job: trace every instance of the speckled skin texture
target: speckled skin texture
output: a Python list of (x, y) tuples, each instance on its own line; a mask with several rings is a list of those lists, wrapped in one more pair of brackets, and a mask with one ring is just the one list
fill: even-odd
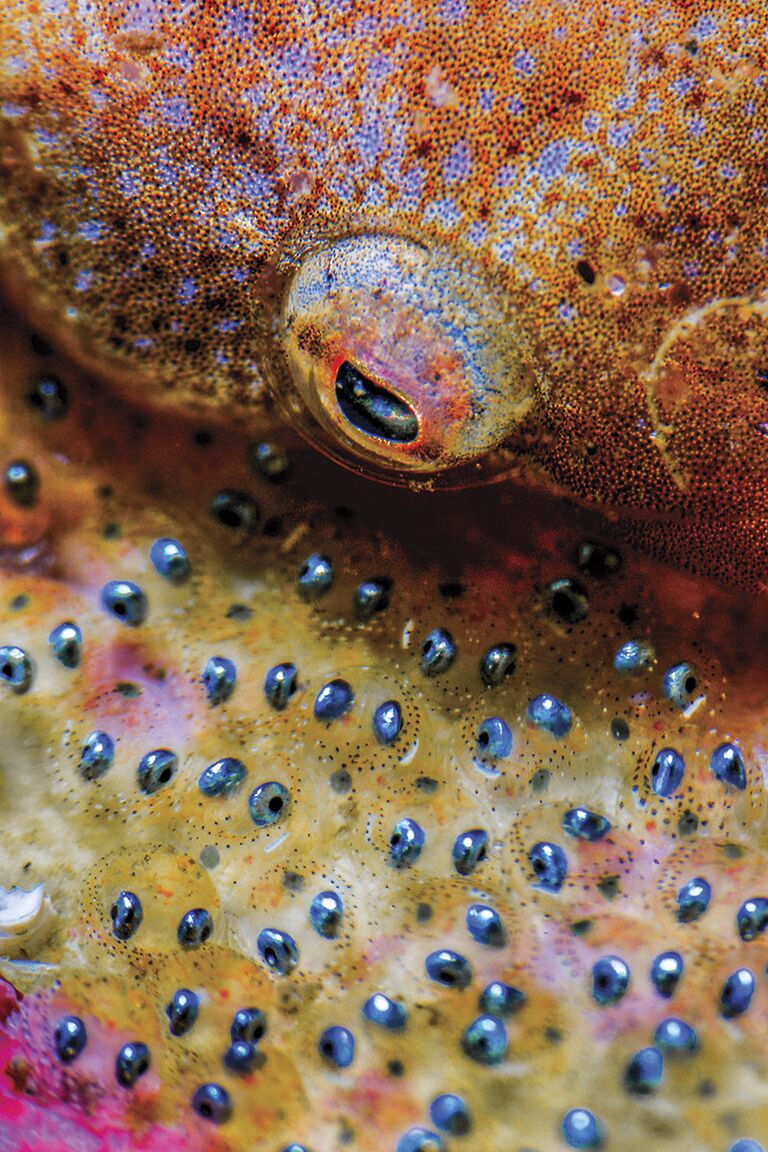
[[(29, 692), (2, 691), (0, 779), (2, 887), (43, 885), (49, 906), (0, 945), (0, 1150), (278, 1152), (295, 1140), (311, 1151), (392, 1149), (441, 1091), (461, 1093), (473, 1114), (472, 1133), (445, 1142), (486, 1152), (563, 1152), (562, 1118), (571, 1107), (592, 1109), (613, 1152), (726, 1152), (737, 1138), (768, 1134), (767, 933), (744, 942), (734, 920), (743, 900), (768, 895), (765, 849), (765, 395), (761, 388), (764, 261), (761, 122), (765, 17), (756, 3), (711, 13), (701, 5), (492, 5), (178, 6), (27, 3), (0, 11), (3, 259), (10, 306), (2, 324), (0, 462), (33, 461), (41, 483), (31, 508), (0, 492), (0, 641), (28, 651), (35, 668)], [(299, 413), (336, 345), (295, 337), (321, 367), (295, 380), (284, 294), (314, 255), (353, 237), (378, 259), (382, 232), (421, 245), (428, 256), (350, 331), (387, 381), (398, 366), (392, 325), (415, 298), (425, 317), (412, 339), (432, 353), (429, 302), (448, 252), (454, 264), (432, 310), (456, 319), (484, 314), (489, 328), (470, 327), (471, 349), (517, 363), (502, 447), (468, 465), (459, 439), (445, 438), (458, 481), (514, 472), (499, 486), (429, 494), (386, 487), (327, 462), (291, 426), (361, 470), (391, 478), (385, 459), (357, 456), (344, 432)], [(502, 979), (523, 990), (527, 1003), (507, 1021), (509, 1052), (492, 1068), (468, 1059), (460, 1043), (487, 982)], [(700, 1052), (667, 1059), (661, 1087), (644, 1097), (625, 1090), (624, 1067), (668, 1015), (696, 1026)], [(222, 1066), (233, 1012), (253, 1004), (268, 1014), (262, 1066), (241, 1078)], [(110, 580), (135, 580), (149, 599), (145, 623), (130, 629), (103, 611), (99, 591)], [(620, 955), (632, 970), (629, 991), (615, 1006), (595, 1004), (590, 969), (604, 955)], [(258, 829), (248, 813), (249, 792), (268, 779), (284, 783), (292, 799), (280, 823)], [(203, 797), (197, 777), (222, 755), (241, 758), (248, 778), (231, 797)], [(527, 854), (541, 840), (564, 849), (569, 870), (559, 893), (538, 888)], [(442, 947), (461, 952), (473, 969), (467, 989), (443, 987), (425, 976), (425, 956)], [(148, 549), (162, 535), (183, 541), (193, 574), (176, 587), (155, 572)], [(266, 926), (292, 934), (300, 960), (288, 976), (268, 971), (255, 942)], [(754, 971), (758, 989), (746, 1013), (725, 1021), (718, 1006), (723, 981), (740, 966)], [(246, 532), (211, 518), (211, 500), (225, 488), (251, 495), (260, 513)], [(140, 757), (165, 746), (179, 756), (175, 778), (149, 797), (136, 784)], [(209, 705), (199, 675), (212, 654), (234, 660), (239, 680), (228, 702)], [(572, 709), (571, 732), (558, 738), (529, 722), (528, 701), (549, 692)], [(391, 866), (389, 834), (406, 815), (423, 827), (426, 847), (411, 868)], [(429, 677), (420, 669), (422, 641), (433, 627), (449, 628), (459, 653), (448, 671)], [(232, 1119), (217, 1128), (190, 1110), (194, 1089), (211, 1080), (231, 1092)], [(482, 827), (490, 836), (487, 857), (470, 877), (458, 876), (450, 852), (457, 834)], [(507, 931), (503, 948), (476, 943), (464, 923), (473, 900), (496, 907)], [(99, 781), (77, 770), (84, 738), (100, 728), (115, 740), (115, 762)], [(298, 595), (297, 573), (312, 551), (333, 561), (333, 588), (313, 603)], [(407, 1028), (392, 1034), (362, 1020), (361, 1005), (377, 990), (407, 1007)], [(170, 1036), (164, 1006), (179, 986), (200, 994), (200, 1019), (185, 1037)], [(326, 724), (313, 717), (315, 693), (337, 676), (356, 694), (349, 715)], [(68, 619), (84, 631), (81, 667), (65, 670), (48, 650), (50, 629)], [(116, 1085), (114, 1057), (129, 1040), (149, 1045), (152, 1068), (129, 1090)], [(594, 844), (564, 834), (562, 814), (579, 804), (607, 817), (613, 830)], [(311, 897), (332, 889), (345, 909), (337, 939), (323, 939), (308, 922)], [(88, 1046), (66, 1066), (54, 1055), (55, 1022), (73, 1012), (87, 1024)], [(114, 939), (109, 908), (123, 888), (139, 895), (145, 918), (130, 941)], [(295, 662), (299, 687), (284, 712), (272, 709), (261, 688), (268, 667)], [(664, 746), (682, 753), (686, 774), (669, 798), (651, 792), (650, 767)], [(46, 372), (65, 384), (70, 402), (61, 420), (45, 421), (28, 392)], [(494, 765), (477, 755), (478, 726), (500, 715), (512, 730), (512, 752)], [(328, 1025), (351, 1028), (357, 1045), (350, 1068), (332, 1069), (316, 1049)], [(249, 444), (276, 441), (293, 462), (281, 485), (249, 466)], [(686, 971), (672, 999), (661, 998), (648, 978), (654, 956), (675, 948)], [(712, 884), (712, 903), (699, 921), (678, 921), (676, 892), (695, 876)], [(484, 686), (478, 667), (485, 649), (514, 642), (516, 670), (497, 687)], [(356, 585), (391, 577), (388, 607), (363, 624), (352, 609)], [(200, 906), (212, 913), (212, 939), (184, 952), (175, 933), (183, 912)], [(403, 734), (386, 748), (372, 734), (373, 709), (388, 698), (401, 702)], [(582, 584), (588, 611), (569, 624), (548, 585), (566, 576)], [(741, 749), (744, 790), (716, 778), (710, 756), (725, 741)], [(619, 549), (623, 564), (606, 574), (578, 563), (584, 540)], [(613, 668), (619, 646), (634, 638), (655, 649), (634, 673)], [(314, 320), (314, 334), (361, 299), (357, 279)], [(663, 672), (685, 660), (693, 670), (682, 701), (664, 697)], [(540, 490), (561, 488), (602, 506), (604, 516)], [(436, 399), (463, 398), (459, 368)]]
[[(435, 364), (428, 314), (452, 314), (455, 331), (469, 331), (464, 367), (496, 341), (494, 388), (502, 381), (508, 409), (491, 417), (505, 443), (490, 458), (464, 459), (460, 419), (443, 428), (445, 456), (457, 459), (462, 482), (496, 472), (517, 471), (632, 518), (634, 535), (683, 562), (762, 585), (766, 560), (764, 388), (766, 225), (763, 187), (766, 17), (762, 4), (647, 3), (435, 2), (371, 4), (93, 3), (4, 3), (0, 21), (5, 253), (13, 288), (71, 346), (128, 387), (257, 417), (270, 391), (319, 437), (284, 360), (285, 286), (308, 253), (346, 238), (402, 237), (428, 250), (428, 265), (451, 268), (413, 305), (427, 273), (416, 266), (405, 276), (406, 304), (394, 292), (365, 303), (369, 319), (354, 354), (396, 383), (403, 339), (376, 340), (394, 312), (421, 337), (436, 390), (464, 396), (464, 368)], [(314, 317), (302, 334), (316, 372), (337, 363), (338, 348)], [(336, 421), (323, 446), (355, 463)]]

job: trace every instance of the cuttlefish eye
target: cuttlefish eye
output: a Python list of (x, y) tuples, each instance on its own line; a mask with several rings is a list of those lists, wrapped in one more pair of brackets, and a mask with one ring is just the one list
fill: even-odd
[(363, 235), (334, 240), (307, 252), (289, 280), (283, 303), (279, 334), (293, 388), (286, 407), (301, 429), (330, 455), (360, 470), (403, 482), (474, 465), (478, 467), (489, 452), (499, 447), (524, 417), (535, 396), (536, 379), (532, 361), (514, 313), (499, 290), (477, 269), (469, 268), (450, 255), (398, 237)]

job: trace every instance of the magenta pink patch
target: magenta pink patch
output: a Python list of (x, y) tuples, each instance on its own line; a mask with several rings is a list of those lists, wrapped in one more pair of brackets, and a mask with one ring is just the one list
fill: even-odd
[(85, 1016), (90, 1038), (85, 1053), (69, 1066), (62, 1065), (51, 1051), (54, 1021), (73, 1008), (62, 1003), (59, 993), (32, 994), (24, 999), (9, 982), (0, 979), (0, 1152), (183, 1152), (208, 1152), (225, 1147), (213, 1132), (201, 1133), (197, 1123), (170, 1128), (147, 1119), (143, 1124), (139, 1117), (151, 1114), (151, 1105), (161, 1086), (153, 1072), (147, 1075), (146, 1082), (129, 1091), (118, 1086), (111, 1075), (117, 1050), (129, 1037), (112, 1034)]

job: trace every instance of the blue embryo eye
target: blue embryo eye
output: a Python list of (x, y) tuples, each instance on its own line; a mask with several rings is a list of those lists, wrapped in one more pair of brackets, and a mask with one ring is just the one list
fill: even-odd
[(79, 666), (82, 653), (82, 631), (77, 624), (70, 622), (64, 622), (53, 629), (49, 636), (49, 645), (54, 656), (64, 668), (74, 669)]
[(79, 767), (80, 775), (86, 780), (96, 780), (105, 774), (112, 766), (114, 755), (114, 744), (111, 737), (105, 732), (98, 730), (90, 733), (85, 739), (81, 753)]
[(227, 1122), (232, 1114), (232, 1104), (229, 1094), (226, 1089), (216, 1083), (206, 1083), (196, 1089), (192, 1097), (192, 1108), (203, 1118), (215, 1124), (222, 1124)]
[(674, 748), (663, 748), (658, 753), (651, 768), (651, 787), (656, 794), (663, 797), (669, 797), (678, 790), (682, 782), (685, 768), (684, 760)]
[(267, 928), (260, 932), (257, 941), (258, 950), (267, 967), (280, 975), (287, 975), (298, 965), (299, 951), (295, 941), (289, 934), (277, 929)]
[(182, 544), (177, 540), (169, 538), (159, 538), (152, 543), (150, 550), (150, 558), (159, 575), (171, 583), (176, 585), (183, 584), (189, 577), (191, 569), (187, 554)]
[(502, 759), (508, 757), (512, 748), (512, 734), (506, 722), (499, 717), (491, 717), (482, 722), (478, 729), (477, 736), (477, 756), (493, 759)]
[(331, 681), (321, 687), (315, 700), (314, 711), (315, 717), (319, 720), (329, 722), (338, 720), (350, 710), (354, 702), (354, 694), (350, 685), (344, 680), (339, 678)]
[(113, 580), (104, 585), (101, 594), (101, 601), (104, 609), (122, 623), (130, 627), (138, 627), (145, 622), (148, 609), (147, 600), (143, 590), (136, 584), (130, 581)]
[(628, 966), (622, 959), (616, 956), (605, 956), (594, 963), (592, 971), (592, 993), (596, 1003), (603, 1006), (616, 1004), (624, 995), (629, 985), (630, 973)]
[(545, 842), (539, 842), (532, 847), (529, 853), (529, 860), (539, 887), (548, 891), (555, 892), (559, 891), (563, 884), (567, 875), (568, 863), (565, 853), (558, 845)]
[(272, 781), (258, 785), (251, 794), (249, 800), (249, 807), (251, 818), (257, 827), (266, 827), (284, 819), (287, 814), (290, 801), (289, 791), (279, 782)]
[(0, 680), (4, 683), (15, 693), (19, 695), (25, 694), (31, 686), (34, 678), (34, 665), (27, 653), (16, 645), (2, 645), (0, 649)]
[(420, 856), (425, 843), (425, 834), (417, 822), (409, 817), (404, 817), (395, 826), (390, 837), (390, 858), (395, 867), (407, 867), (416, 862)]

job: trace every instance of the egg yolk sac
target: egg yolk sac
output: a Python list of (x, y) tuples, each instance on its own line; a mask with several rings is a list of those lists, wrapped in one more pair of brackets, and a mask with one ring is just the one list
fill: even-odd
[(477, 471), (530, 409), (537, 387), (536, 373), (518, 323), (503, 295), (475, 270), (457, 266), (457, 259), (448, 252), (396, 237), (372, 235), (340, 239), (307, 254), (287, 287), (282, 310), (280, 336), (294, 388), (285, 405), (301, 430), (330, 455), (361, 471), (374, 471), (395, 482), (474, 466)]

